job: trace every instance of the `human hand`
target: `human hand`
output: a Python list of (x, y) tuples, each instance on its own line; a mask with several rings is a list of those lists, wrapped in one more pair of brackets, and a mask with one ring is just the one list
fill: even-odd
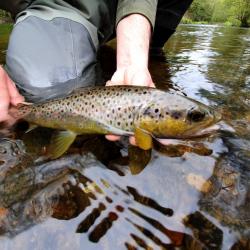
[[(117, 69), (117, 70), (112, 77), (111, 80), (106, 83), (107, 86), (118, 85), (133, 85), (138, 86), (155, 87), (155, 86), (153, 82), (149, 71), (146, 67), (142, 68), (130, 66), (128, 67), (124, 67), (120, 69)], [(120, 136), (112, 135), (106, 135), (106, 139), (107, 139), (111, 141), (116, 141), (120, 139)], [(134, 136), (130, 136), (129, 140), (132, 145), (136, 145), (136, 142)]]
[(19, 103), (24, 101), (24, 97), (20, 95), (15, 85), (11, 79), (9, 77), (3, 68), (0, 65), (0, 122), (9, 120), (11, 118), (8, 113), (10, 105), (14, 105), (15, 106)]
[(127, 67), (123, 67), (119, 69), (116, 70), (111, 79), (111, 80), (106, 83), (107, 86), (118, 85), (133, 85), (138, 86), (155, 87), (155, 86), (152, 80), (151, 75), (147, 67), (129, 66)]
[[(107, 85), (132, 85), (141, 86), (154, 87), (151, 76), (148, 69), (148, 61), (149, 49), (151, 33), (151, 25), (148, 20), (143, 15), (137, 14), (131, 14), (122, 19), (118, 24), (116, 32), (117, 34), (117, 69), (110, 81), (107, 82)], [(113, 141), (119, 140), (121, 138), (119, 136), (111, 135), (107, 135), (106, 138)], [(134, 137), (130, 137), (130, 143), (135, 145), (135, 141)]]

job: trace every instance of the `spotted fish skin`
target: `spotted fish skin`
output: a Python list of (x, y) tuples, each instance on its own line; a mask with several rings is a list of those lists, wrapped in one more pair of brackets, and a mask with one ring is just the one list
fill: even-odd
[(49, 101), (32, 105), (21, 105), (12, 115), (17, 118), (21, 117), (32, 124), (71, 132), (71, 134), (64, 134), (68, 139), (68, 147), (72, 142), (76, 135), (88, 133), (97, 134), (135, 135), (138, 145), (145, 150), (151, 148), (151, 136), (163, 138), (187, 138), (194, 135), (198, 131), (209, 126), (213, 123), (218, 120), (212, 111), (206, 106), (200, 103), (180, 95), (168, 93), (164, 91), (153, 88), (136, 86), (110, 86), (106, 87), (96, 87), (84, 88), (64, 98)]
[(110, 87), (94, 87), (81, 89), (80, 91), (63, 98), (33, 105), (22, 105), (14, 116), (24, 118), (26, 121), (46, 127), (65, 130), (71, 130), (79, 134), (86, 133), (113, 133), (123, 135), (132, 134), (134, 131), (134, 122), (142, 108), (147, 106), (148, 104), (156, 101), (160, 98), (168, 98), (172, 95), (153, 88), (125, 86), (114, 86)]

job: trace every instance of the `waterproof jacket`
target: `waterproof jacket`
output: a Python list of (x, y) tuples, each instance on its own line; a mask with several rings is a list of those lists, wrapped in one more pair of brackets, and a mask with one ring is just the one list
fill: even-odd
[[(89, 16), (95, 21), (94, 19), (98, 19), (100, 17), (91, 16), (92, 12), (90, 11), (97, 8), (106, 8), (110, 9), (115, 10), (114, 16), (116, 16), (116, 24), (124, 17), (130, 14), (136, 13), (140, 13), (148, 18), (153, 28), (154, 25), (156, 13), (157, 4), (158, 0), (63, 0), (65, 1), (55, 1), (56, 3), (61, 2), (64, 6), (66, 5), (71, 8), (76, 9), (85, 13), (88, 12)], [(3, 9), (11, 13), (14, 18), (18, 13), (19, 13), (29, 7), (33, 2), (39, 3), (39, 0), (0, 0), (0, 9)], [(41, 1), (46, 3), (47, 2), (50, 6), (53, 1), (49, 0)]]

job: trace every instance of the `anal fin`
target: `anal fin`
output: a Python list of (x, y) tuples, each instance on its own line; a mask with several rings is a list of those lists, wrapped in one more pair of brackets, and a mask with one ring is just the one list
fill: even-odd
[(52, 136), (51, 144), (48, 149), (49, 150), (48, 154), (49, 153), (51, 159), (55, 159), (59, 157), (68, 150), (68, 149), (75, 139), (77, 135), (77, 134), (71, 131), (60, 131), (58, 132)]
[(148, 150), (152, 148), (152, 139), (151, 135), (145, 132), (141, 129), (140, 128), (136, 128), (135, 131), (135, 135), (136, 143), (138, 147), (144, 150)]

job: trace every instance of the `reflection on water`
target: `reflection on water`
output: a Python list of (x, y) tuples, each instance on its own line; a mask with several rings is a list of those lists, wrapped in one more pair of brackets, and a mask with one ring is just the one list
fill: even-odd
[[(22, 140), (0, 140), (0, 249), (90, 249), (250, 249), (249, 231), (250, 221), (249, 207), (250, 199), (249, 178), (250, 152), (249, 127), (250, 115), (249, 111), (250, 55), (250, 29), (226, 28), (214, 26), (181, 26), (178, 31), (165, 47), (165, 58), (154, 56), (150, 67), (155, 81), (159, 87), (175, 91), (180, 91), (195, 99), (200, 100), (210, 105), (217, 106), (222, 110), (226, 121), (236, 130), (197, 141), (184, 143), (166, 148), (156, 144), (153, 152), (142, 152), (127, 146), (126, 142), (115, 144), (107, 141), (101, 137), (83, 137), (76, 141), (68, 154), (61, 159), (46, 163), (43, 156), (52, 131), (39, 129), (25, 135), (20, 128), (12, 137), (17, 137)], [(102, 62), (114, 55), (113, 48), (105, 47), (99, 56)], [(104, 78), (109, 78), (115, 65), (103, 63)]]

